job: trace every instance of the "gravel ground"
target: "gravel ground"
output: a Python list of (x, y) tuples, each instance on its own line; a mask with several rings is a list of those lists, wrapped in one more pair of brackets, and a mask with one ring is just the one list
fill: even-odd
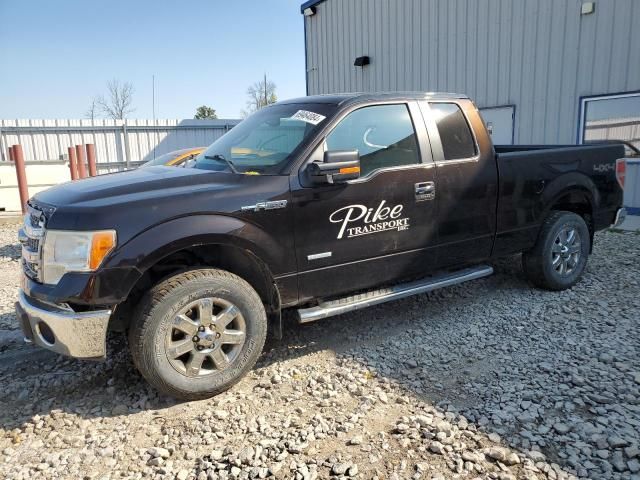
[(210, 400), (182, 404), (156, 394), (134, 370), (121, 335), (109, 339), (110, 360), (98, 364), (67, 359), (21, 344), (12, 306), (19, 277), (15, 226), (0, 226), (0, 364), (0, 479), (81, 478), (242, 479), (246, 478), (511, 479), (640, 479), (640, 298), (638, 294), (640, 266), (640, 235), (609, 232), (598, 234), (588, 270), (580, 284), (568, 292), (554, 293), (532, 289), (523, 278), (517, 257), (498, 262), (492, 277), (304, 326), (289, 322), (283, 342), (270, 341), (257, 367), (232, 390)]

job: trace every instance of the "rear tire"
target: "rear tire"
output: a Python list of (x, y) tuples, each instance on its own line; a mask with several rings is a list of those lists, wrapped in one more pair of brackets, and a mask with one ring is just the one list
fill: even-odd
[(531, 282), (538, 287), (549, 290), (564, 290), (572, 287), (581, 277), (585, 269), (590, 249), (590, 232), (583, 218), (575, 213), (564, 211), (556, 211), (551, 213), (543, 223), (536, 243), (532, 250), (523, 254), (523, 268), (526, 275)]
[(163, 393), (184, 400), (195, 400), (210, 397), (226, 390), (235, 384), (253, 367), (263, 348), (267, 331), (267, 320), (265, 310), (259, 295), (247, 282), (235, 275), (225, 271), (213, 269), (200, 269), (187, 271), (168, 278), (156, 285), (145, 295), (140, 303), (128, 334), (130, 350), (136, 367), (148, 382)]

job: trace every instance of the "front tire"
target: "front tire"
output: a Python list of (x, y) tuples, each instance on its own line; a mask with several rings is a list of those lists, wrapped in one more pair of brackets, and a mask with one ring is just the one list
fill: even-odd
[(523, 267), (526, 275), (531, 282), (538, 287), (549, 290), (565, 290), (575, 285), (582, 275), (586, 266), (590, 248), (590, 232), (583, 218), (575, 213), (564, 211), (557, 211), (550, 214), (542, 225), (536, 244), (532, 250), (523, 254)]
[(198, 269), (181, 273), (168, 278), (156, 285), (143, 297), (129, 331), (129, 344), (134, 363), (146, 380), (161, 392), (183, 400), (195, 400), (210, 397), (226, 390), (236, 383), (253, 367), (263, 348), (267, 332), (267, 320), (264, 307), (258, 294), (247, 282), (235, 275), (225, 271), (213, 269)]

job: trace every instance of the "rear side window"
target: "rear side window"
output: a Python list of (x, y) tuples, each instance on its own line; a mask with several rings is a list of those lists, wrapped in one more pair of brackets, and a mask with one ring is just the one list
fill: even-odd
[(470, 158), (477, 154), (474, 140), (469, 126), (463, 114), (458, 105), (451, 103), (430, 103), (431, 112), (435, 119), (441, 140), (444, 153), (445, 160), (450, 160)]

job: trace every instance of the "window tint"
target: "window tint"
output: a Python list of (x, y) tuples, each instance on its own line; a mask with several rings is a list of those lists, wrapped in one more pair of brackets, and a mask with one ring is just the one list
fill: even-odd
[(420, 163), (416, 137), (409, 113), (406, 105), (379, 105), (359, 109), (345, 117), (326, 138), (326, 151), (341, 150), (358, 150), (361, 161), (361, 175), (364, 176), (375, 170), (388, 167)]
[(464, 116), (458, 105), (451, 103), (431, 103), (430, 107), (435, 119), (443, 147), (445, 160), (463, 159), (473, 157), (477, 154), (472, 134)]

